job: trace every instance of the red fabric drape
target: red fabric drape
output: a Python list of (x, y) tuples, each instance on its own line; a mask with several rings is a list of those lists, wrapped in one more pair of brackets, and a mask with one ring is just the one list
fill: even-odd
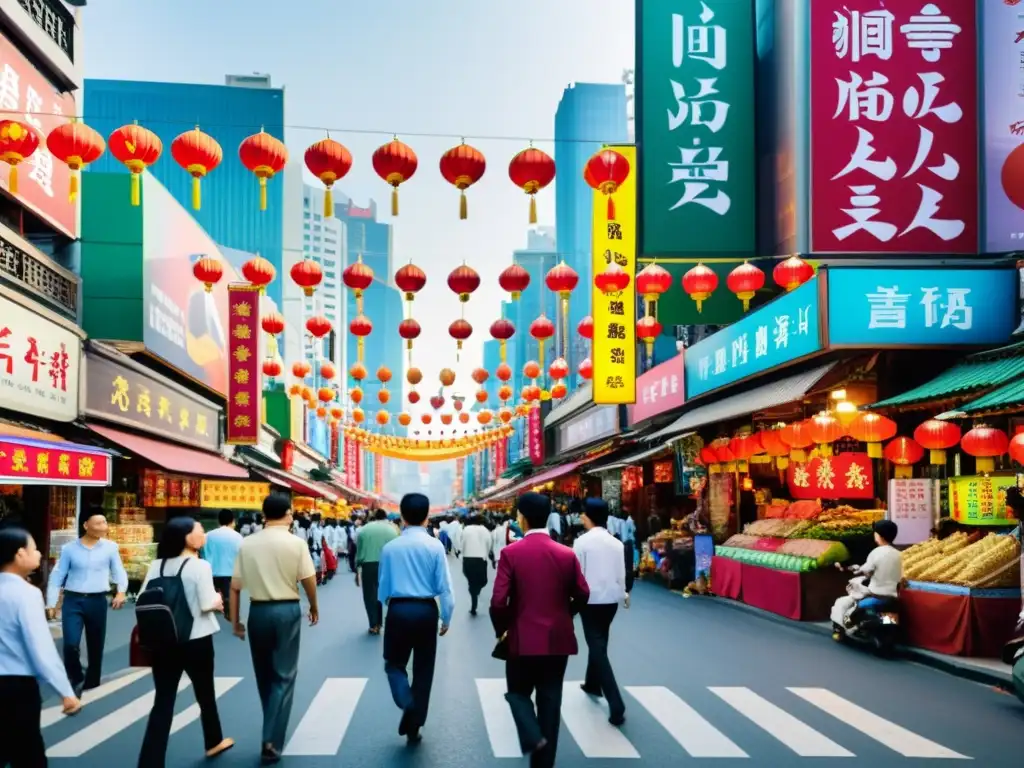
[(802, 595), (801, 574), (743, 564), (742, 569), (742, 589), (743, 601), (747, 604), (795, 620), (802, 619)]
[(1020, 610), (1020, 600), (1015, 597), (973, 597), (966, 595), (943, 594), (911, 589), (901, 592), (901, 622), (908, 644), (937, 652), (951, 655), (981, 657), (998, 657), (1004, 644), (1011, 638)]
[(737, 561), (725, 557), (713, 556), (711, 567), (711, 592), (717, 596), (735, 599), (740, 599), (742, 592), (742, 564)]

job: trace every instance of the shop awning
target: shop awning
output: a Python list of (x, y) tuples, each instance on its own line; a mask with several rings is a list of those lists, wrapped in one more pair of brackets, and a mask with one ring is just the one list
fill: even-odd
[(615, 460), (611, 463), (595, 467), (587, 470), (588, 474), (594, 474), (606, 471), (619, 470), (660, 455), (668, 453), (671, 449), (675, 440), (687, 436), (683, 434), (658, 446), (630, 454)]
[(1017, 410), (1024, 407), (1024, 379), (1019, 379), (960, 406), (956, 409), (970, 416), (980, 416), (1004, 412), (1012, 410)]
[(683, 433), (711, 424), (732, 419), (789, 403), (802, 399), (813, 386), (835, 366), (834, 361), (805, 372), (697, 407), (683, 415), (669, 426), (650, 436), (650, 440), (678, 437)]
[(338, 499), (338, 495), (328, 487), (310, 480), (306, 480), (290, 473), (254, 464), (248, 464), (253, 472), (262, 476), (274, 484), (291, 490), (299, 495), (322, 499), (333, 502)]
[(220, 456), (167, 442), (136, 435), (89, 422), (87, 426), (95, 433), (108, 440), (170, 472), (199, 477), (211, 477), (237, 479), (247, 479), (250, 475), (245, 468), (231, 463)]
[(962, 362), (922, 385), (896, 396), (871, 404), (868, 409), (923, 406), (950, 400), (963, 400), (1015, 381), (1024, 375), (1024, 343), (970, 356)]
[(520, 490), (545, 483), (571, 473), (580, 466), (587, 463), (588, 459), (582, 459), (557, 466), (524, 479), (516, 483), (501, 489), (487, 500), (495, 500), (508, 497), (517, 494)]
[(65, 441), (52, 433), (36, 431), (0, 422), (0, 485), (110, 486), (112, 476), (112, 451), (89, 445), (83, 445)]

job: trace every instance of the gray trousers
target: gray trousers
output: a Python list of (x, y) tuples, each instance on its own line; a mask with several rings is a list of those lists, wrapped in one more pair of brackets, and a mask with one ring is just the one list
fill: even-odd
[(286, 732), (292, 707), (299, 655), (302, 614), (299, 601), (289, 602), (251, 602), (248, 619), (248, 635), (255, 676), (263, 712), (262, 744), (271, 744), (279, 752), (283, 749)]

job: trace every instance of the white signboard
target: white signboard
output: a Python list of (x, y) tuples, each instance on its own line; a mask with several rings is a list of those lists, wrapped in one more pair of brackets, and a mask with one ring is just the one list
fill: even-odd
[(894, 545), (910, 545), (927, 540), (937, 520), (939, 481), (930, 479), (891, 479), (888, 485), (888, 519), (898, 524), (898, 533)]
[(77, 335), (28, 309), (4, 297), (0, 297), (0, 407), (25, 414), (61, 422), (71, 422), (79, 416), (79, 374), (81, 366), (81, 340)]

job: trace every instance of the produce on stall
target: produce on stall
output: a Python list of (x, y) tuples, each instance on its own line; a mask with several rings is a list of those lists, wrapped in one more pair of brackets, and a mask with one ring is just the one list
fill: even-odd
[(962, 532), (955, 533), (945, 539), (933, 539), (914, 545), (902, 553), (904, 577), (910, 581), (929, 582), (981, 588), (1013, 587), (1020, 584), (1020, 545), (1013, 536), (990, 533), (986, 535), (979, 531), (969, 535)]
[(109, 493), (104, 494), (104, 511), (110, 523), (108, 527), (108, 538), (119, 546), (121, 559), (129, 579), (129, 593), (137, 592), (146, 576), (150, 564), (156, 557), (156, 545), (154, 541), (154, 527), (148, 523), (146, 509), (137, 505), (138, 495), (131, 493)]

